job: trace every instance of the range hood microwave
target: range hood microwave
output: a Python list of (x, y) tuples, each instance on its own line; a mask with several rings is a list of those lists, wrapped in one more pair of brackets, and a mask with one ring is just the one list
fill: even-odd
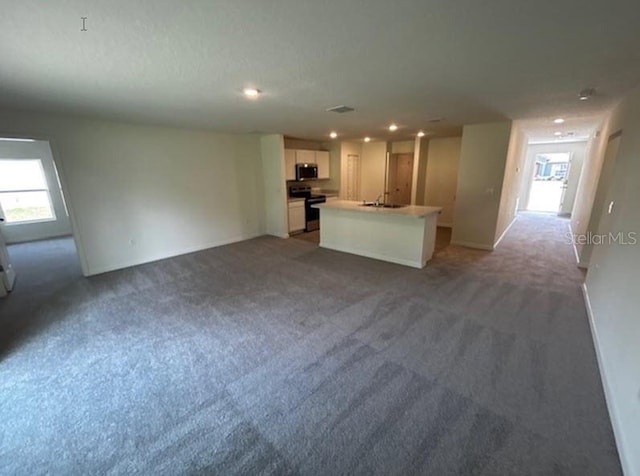
[(297, 163), (296, 166), (296, 181), (316, 180), (318, 177), (318, 168), (317, 164), (311, 163)]

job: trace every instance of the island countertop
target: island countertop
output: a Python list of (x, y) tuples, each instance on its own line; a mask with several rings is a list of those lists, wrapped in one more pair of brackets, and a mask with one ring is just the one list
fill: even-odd
[(312, 207), (322, 209), (330, 209), (343, 210), (366, 213), (370, 213), (394, 215), (400, 215), (409, 217), (422, 218), (430, 215), (439, 213), (443, 207), (409, 205), (398, 208), (388, 208), (369, 206), (363, 206), (361, 201), (334, 200), (326, 202), (312, 205)]

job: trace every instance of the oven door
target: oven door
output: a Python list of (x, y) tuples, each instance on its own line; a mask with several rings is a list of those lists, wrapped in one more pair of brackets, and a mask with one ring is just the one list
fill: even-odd
[(301, 181), (309, 180), (313, 180), (317, 179), (318, 173), (318, 169), (316, 164), (296, 164), (296, 180)]
[(312, 205), (326, 202), (326, 197), (320, 198), (310, 198), (305, 201), (305, 206), (306, 224), (305, 231), (307, 232), (311, 231), (318, 230), (320, 225), (320, 210), (311, 206)]

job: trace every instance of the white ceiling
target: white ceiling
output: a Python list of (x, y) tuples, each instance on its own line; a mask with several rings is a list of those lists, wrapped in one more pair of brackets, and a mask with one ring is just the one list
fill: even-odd
[[(231, 0), (225, 1), (123, 0), (0, 0), (0, 106), (89, 114), (108, 118), (236, 132), (277, 132), (297, 137), (322, 139), (334, 128), (342, 138), (407, 138), (421, 128), (442, 135), (456, 133), (463, 124), (513, 119), (588, 118), (591, 124), (640, 81), (640, 1), (564, 0), (560, 1), (396, 0), (387, 2), (366, 0)], [(265, 92), (258, 101), (248, 101), (239, 93), (244, 86), (254, 86)], [(354, 107), (356, 111), (342, 115), (325, 112), (326, 108), (342, 104)], [(591, 86), (599, 93), (589, 101), (577, 101), (577, 92)], [(401, 127), (393, 136), (384, 129), (392, 120)], [(81, 16), (86, 16), (87, 32), (81, 32)], [(438, 124), (428, 123), (434, 118), (445, 118)]]

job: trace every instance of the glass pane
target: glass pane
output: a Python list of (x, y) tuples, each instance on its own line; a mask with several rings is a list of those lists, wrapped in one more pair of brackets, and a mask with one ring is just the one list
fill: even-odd
[(34, 192), (0, 192), (0, 203), (7, 223), (27, 222), (29, 221), (53, 219), (55, 218), (51, 204), (49, 195), (47, 191), (36, 191)]
[(32, 159), (22, 160), (12, 159), (8, 160), (4, 159), (0, 161), (0, 192), (5, 191), (14, 191), (39, 189), (48, 190), (46, 179), (43, 170), (40, 159)]

